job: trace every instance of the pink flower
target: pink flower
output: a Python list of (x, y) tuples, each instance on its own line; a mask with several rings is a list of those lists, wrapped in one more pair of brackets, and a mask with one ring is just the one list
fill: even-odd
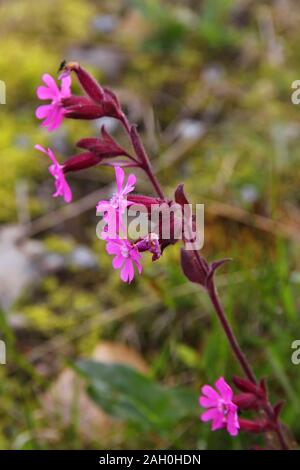
[(233, 402), (233, 392), (230, 386), (226, 382), (222, 376), (215, 382), (215, 386), (218, 392), (208, 385), (204, 385), (201, 390), (203, 395), (198, 399), (201, 406), (208, 409), (201, 415), (201, 420), (204, 422), (212, 420), (212, 431), (226, 427), (228, 432), (232, 436), (236, 436), (238, 433), (239, 425), (237, 411), (237, 407)]
[[(117, 188), (117, 192), (113, 194), (110, 200), (103, 200), (98, 202), (96, 209), (97, 213), (104, 213), (104, 220), (107, 225), (104, 229), (101, 235), (102, 239), (107, 239), (107, 230), (111, 229), (113, 233), (111, 237), (111, 233), (109, 238), (113, 238), (117, 235), (120, 228), (121, 221), (121, 217), (125, 212), (127, 207), (134, 203), (128, 201), (126, 196), (134, 190), (136, 181), (136, 178), (134, 174), (129, 174), (127, 182), (123, 188), (125, 173), (121, 167), (115, 166), (115, 172)], [(117, 233), (113, 232), (117, 231)]]
[(126, 195), (134, 190), (136, 181), (136, 178), (134, 174), (129, 174), (127, 182), (123, 189), (123, 186), (125, 174), (122, 168), (116, 165), (115, 170), (116, 181), (117, 187), (117, 191), (112, 197), (109, 201), (105, 200), (101, 201), (97, 204), (97, 211), (104, 212), (110, 207), (114, 209), (119, 211), (120, 213), (124, 213), (127, 207), (133, 203), (127, 201)]
[(140, 263), (141, 255), (136, 247), (127, 240), (123, 239), (110, 240), (110, 238), (107, 242), (106, 249), (107, 253), (114, 256), (112, 264), (114, 269), (121, 269), (120, 278), (125, 282), (129, 283), (133, 280), (134, 276), (134, 264), (137, 268), (140, 275), (142, 271), (142, 267)]
[(56, 190), (53, 194), (53, 198), (54, 197), (62, 196), (66, 202), (70, 202), (72, 199), (72, 193), (70, 188), (65, 178), (63, 170), (63, 165), (59, 164), (53, 152), (49, 147), (47, 150), (40, 145), (35, 145), (35, 148), (48, 156), (53, 163), (48, 167), (50, 174), (54, 177)]
[(62, 98), (67, 98), (71, 96), (71, 76), (66, 76), (62, 77), (61, 82), (61, 91), (58, 87), (54, 79), (48, 74), (44, 74), (42, 79), (46, 86), (39, 86), (37, 89), (37, 95), (39, 99), (46, 100), (51, 100), (51, 103), (49, 104), (39, 106), (36, 110), (36, 117), (39, 119), (44, 119), (42, 126), (44, 127), (48, 127), (48, 131), (51, 132), (61, 125), (63, 118), (64, 114), (64, 110), (63, 106), (61, 102)]

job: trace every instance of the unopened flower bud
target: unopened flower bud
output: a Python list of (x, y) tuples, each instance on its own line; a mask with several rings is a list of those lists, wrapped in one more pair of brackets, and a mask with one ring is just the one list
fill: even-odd
[(138, 195), (134, 194), (128, 196), (128, 201), (129, 201), (136, 205), (140, 205), (146, 207), (147, 211), (150, 212), (152, 207), (154, 208), (156, 206), (164, 202), (165, 201), (160, 200), (160, 199), (148, 196), (142, 195)]
[[(120, 105), (116, 96), (112, 91), (106, 88), (102, 88), (94, 78), (84, 69), (80, 66), (78, 62), (69, 62), (64, 67), (64, 71), (61, 76), (73, 71), (76, 75), (84, 91), (86, 92), (92, 103), (100, 107), (101, 111), (100, 115), (96, 116), (96, 117), (107, 116), (122, 120), (124, 117)], [(74, 111), (69, 110), (67, 117), (86, 119), (95, 119), (95, 117), (92, 118), (84, 117), (87, 115), (82, 112), (81, 116), (73, 115)]]
[(105, 115), (102, 106), (96, 104), (88, 98), (83, 96), (73, 96), (69, 98), (62, 99), (62, 104), (64, 108), (64, 116), (68, 118), (77, 119), (81, 119), (88, 120), (97, 119)]
[(103, 126), (101, 130), (101, 138), (84, 138), (77, 142), (76, 146), (92, 151), (100, 157), (105, 158), (109, 158), (119, 156), (129, 156), (127, 152), (121, 147), (118, 144), (108, 133)]
[(259, 386), (252, 382), (247, 379), (246, 379), (234, 376), (236, 377), (233, 377), (233, 382), (238, 389), (244, 392), (247, 392), (252, 393), (258, 397), (262, 399), (264, 399), (266, 395), (265, 390), (263, 389)]
[(235, 395), (233, 399), (233, 402), (237, 405), (239, 409), (243, 409), (245, 410), (250, 409), (257, 410), (259, 407), (259, 401), (257, 397), (254, 394), (250, 393), (240, 393), (242, 394)]
[(274, 430), (274, 424), (267, 420), (251, 420), (240, 418), (239, 419), (240, 430), (248, 432), (256, 433), (260, 433)]
[(78, 171), (89, 168), (98, 164), (101, 163), (102, 159), (97, 156), (96, 154), (89, 152), (85, 152), (78, 155), (76, 155), (70, 158), (64, 163), (63, 168), (63, 172), (66, 173), (71, 172)]
[(103, 99), (104, 94), (104, 90), (90, 74), (84, 69), (80, 66), (78, 62), (68, 62), (64, 68), (65, 72), (63, 73), (74, 71), (82, 87), (87, 94), (91, 99), (97, 103), (101, 103)]

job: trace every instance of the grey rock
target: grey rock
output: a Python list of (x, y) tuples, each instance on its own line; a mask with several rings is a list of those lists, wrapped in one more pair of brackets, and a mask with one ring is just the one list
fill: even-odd
[(26, 239), (23, 235), (22, 226), (5, 226), (0, 231), (0, 307), (6, 311), (10, 311), (16, 301), (25, 290), (38, 285), (45, 276), (74, 266), (80, 269), (89, 269), (94, 270), (98, 268), (98, 262), (92, 251), (87, 247), (83, 245), (76, 246), (70, 254), (62, 254), (50, 252), (46, 249), (41, 241)]
[(82, 245), (76, 247), (69, 256), (68, 262), (73, 266), (84, 269), (97, 269), (98, 265), (97, 259), (92, 251), (86, 247)]
[(22, 234), (22, 229), (17, 226), (9, 226), (2, 228), (0, 234), (0, 306), (5, 310), (9, 310), (20, 295), (30, 284), (34, 284), (40, 279), (41, 271), (40, 262), (44, 254), (43, 246), (40, 242), (28, 240), (23, 241), (19, 241)]
[(117, 17), (112, 15), (107, 14), (109, 15), (99, 15), (93, 18), (91, 24), (92, 28), (97, 32), (108, 34), (111, 33), (116, 30), (117, 27), (119, 22)]

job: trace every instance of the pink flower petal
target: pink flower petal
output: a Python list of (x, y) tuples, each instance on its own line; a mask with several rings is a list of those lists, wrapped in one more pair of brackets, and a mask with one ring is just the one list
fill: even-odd
[(237, 414), (236, 412), (229, 412), (227, 418), (227, 429), (228, 433), (232, 436), (236, 436), (238, 434), (239, 424)]
[(60, 166), (56, 158), (54, 152), (50, 149), (52, 148), (48, 148), (47, 153), (49, 157), (54, 164), (59, 167)]
[(55, 180), (55, 187), (56, 191), (53, 193), (53, 197), (62, 196), (66, 202), (70, 202), (72, 199), (72, 193), (70, 188), (66, 180), (61, 166), (58, 162), (53, 152), (49, 147), (47, 151), (44, 147), (38, 144), (34, 146), (35, 148), (48, 156), (53, 163), (49, 166), (49, 171)]
[(48, 154), (45, 148), (40, 145), (41, 144), (37, 144), (33, 147), (36, 149), (46, 154), (47, 156)]
[(215, 385), (217, 389), (220, 393), (223, 398), (228, 401), (231, 401), (233, 396), (233, 392), (231, 388), (227, 383), (223, 377), (220, 377), (215, 383)]
[(43, 127), (50, 127), (55, 119), (56, 119), (57, 111), (58, 106), (56, 105), (49, 105), (51, 108), (48, 113), (43, 122), (41, 125)]
[(46, 86), (42, 86), (38, 87), (37, 92), (37, 96), (41, 99), (48, 99), (52, 101), (50, 104), (38, 107), (36, 111), (36, 117), (39, 119), (44, 119), (41, 127), (47, 127), (49, 132), (51, 132), (61, 125), (65, 112), (61, 103), (62, 98), (71, 96), (71, 92), (70, 88), (71, 84), (71, 77), (67, 76), (62, 79), (61, 86), (61, 91), (58, 87), (54, 79), (48, 74), (44, 74), (42, 78)]
[(47, 126), (48, 127), (48, 131), (51, 132), (61, 125), (59, 124), (61, 124), (63, 117), (63, 110), (58, 106), (54, 106), (53, 109), (51, 116), (48, 117), (50, 118), (43, 122), (43, 126)]
[(142, 270), (142, 266), (140, 262), (137, 260), (134, 261), (137, 268), (139, 274), (141, 274)]
[(208, 398), (204, 396), (202, 396), (199, 398), (199, 402), (201, 406), (205, 408), (216, 407), (217, 405), (218, 400), (216, 399)]
[(120, 246), (118, 246), (115, 242), (109, 241), (106, 246), (106, 250), (108, 254), (112, 255), (113, 254), (118, 255), (120, 252)]
[(114, 259), (113, 260), (112, 264), (114, 269), (118, 269), (122, 267), (124, 262), (124, 259), (122, 255), (116, 255)]
[(55, 95), (52, 90), (47, 87), (43, 86), (39, 86), (37, 89), (37, 96), (39, 99), (46, 100), (52, 100), (56, 98), (57, 97), (56, 93)]
[(49, 114), (52, 110), (52, 105), (40, 105), (36, 110), (35, 114), (38, 119), (43, 119), (49, 115)]
[(217, 419), (219, 415), (220, 414), (216, 408), (213, 408), (208, 410), (203, 413), (202, 414), (200, 418), (202, 422), (206, 422), (212, 420)]
[(125, 195), (133, 191), (136, 183), (136, 176), (133, 174), (131, 174), (128, 176), (128, 180), (123, 191), (123, 195)]
[(123, 169), (120, 167), (115, 167), (115, 172), (117, 187), (119, 193), (123, 192), (122, 191), (122, 188), (124, 180), (124, 176), (125, 176)]
[(61, 124), (64, 116), (64, 111), (61, 109), (59, 109), (51, 126), (48, 128), (49, 132), (50, 132), (54, 130), (59, 127), (60, 127)]
[(221, 397), (219, 395), (210, 385), (204, 385), (201, 390), (203, 394), (209, 398), (217, 400)]
[(133, 263), (131, 259), (127, 259), (126, 264), (127, 264), (128, 274), (128, 281), (129, 283), (132, 282), (132, 281), (134, 277), (134, 270)]
[(105, 200), (103, 200), (98, 202), (96, 207), (96, 211), (101, 213), (108, 210), (110, 208), (110, 204), (109, 201)]
[(212, 431), (213, 431), (224, 428), (224, 419), (223, 414), (218, 411), (214, 418), (213, 417), (212, 428), (211, 426)]
[(129, 274), (128, 265), (129, 264), (125, 263), (123, 269), (122, 267), (121, 273), (120, 275), (122, 280), (125, 282), (127, 282), (129, 278)]
[(68, 75), (61, 78), (61, 96), (65, 98), (70, 96), (71, 94), (71, 77), (72, 76)]
[(65, 180), (63, 196), (66, 203), (68, 203), (72, 201), (72, 192), (69, 185), (66, 180)]
[(55, 97), (59, 97), (59, 90), (57, 85), (55, 81), (52, 76), (48, 74), (44, 74), (42, 78), (42, 79), (51, 91)]

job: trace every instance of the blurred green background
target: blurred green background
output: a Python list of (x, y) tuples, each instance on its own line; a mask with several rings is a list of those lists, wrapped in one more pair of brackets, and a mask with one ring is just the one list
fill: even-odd
[[(44, 72), (54, 75), (63, 59), (79, 61), (104, 84), (115, 90), (131, 120), (137, 123), (156, 170), (170, 197), (178, 183), (184, 182), (191, 203), (205, 203), (206, 213), (204, 256), (210, 260), (231, 256), (234, 261), (219, 273), (218, 284), (224, 305), (233, 326), (259, 377), (267, 376), (273, 401), (284, 399), (283, 419), (300, 441), (300, 366), (291, 364), (292, 342), (300, 337), (299, 305), (300, 301), (300, 201), (299, 180), (300, 158), (300, 109), (291, 103), (291, 83), (300, 77), (300, 10), (297, 0), (126, 0), (44, 0), (36, 3), (28, 0), (0, 1), (0, 78), (7, 86), (6, 105), (0, 105), (0, 140), (1, 162), (0, 185), (0, 305), (1, 309), (0, 338), (7, 342), (7, 364), (0, 366), (0, 449), (162, 448), (179, 449), (241, 449), (261, 442), (260, 437), (242, 436), (232, 439), (224, 431), (210, 432), (209, 425), (200, 423), (197, 399), (201, 386), (223, 375), (229, 381), (239, 371), (204, 292), (187, 282), (180, 271), (178, 245), (168, 249), (159, 263), (145, 262), (143, 276), (129, 286), (121, 283), (101, 242), (95, 237), (95, 205), (103, 188), (113, 180), (113, 171), (99, 167), (69, 177), (75, 203), (67, 207), (51, 197), (54, 185), (47, 171), (47, 161), (32, 147), (37, 143), (50, 145), (62, 159), (75, 153), (75, 141), (82, 137), (97, 135), (100, 123), (66, 121), (58, 131), (47, 135), (33, 115), (39, 102), (34, 94)], [(107, 129), (125, 146), (125, 136), (114, 120), (106, 120)], [(139, 191), (151, 191), (140, 176)], [(87, 361), (94, 357), (99, 365)]]

